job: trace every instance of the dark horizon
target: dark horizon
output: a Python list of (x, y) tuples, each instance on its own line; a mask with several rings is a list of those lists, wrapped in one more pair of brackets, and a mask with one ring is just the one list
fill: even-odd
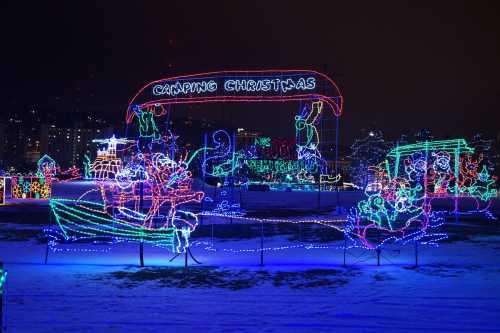
[[(316, 6), (305, 7), (287, 3), (285, 8), (275, 3), (242, 4), (227, 1), (218, 6), (202, 4), (190, 9), (183, 2), (144, 4), (143, 3), (54, 2), (49, 4), (8, 2), (4, 11), (10, 13), (3, 23), (5, 31), (16, 31), (6, 36), (5, 45), (9, 45), (5, 63), (4, 106), (9, 112), (25, 112), (31, 108), (54, 111), (61, 114), (77, 111), (101, 113), (122, 125), (127, 104), (132, 95), (146, 82), (169, 76), (215, 70), (236, 69), (304, 68), (324, 72), (337, 83), (345, 99), (344, 115), (341, 119), (341, 137), (343, 143), (352, 142), (362, 128), (380, 129), (391, 138), (403, 133), (411, 134), (422, 128), (430, 128), (437, 137), (464, 136), (479, 132), (495, 137), (499, 132), (498, 117), (500, 87), (497, 82), (500, 72), (498, 57), (498, 5), (484, 1), (480, 6), (455, 2), (430, 6), (401, 4), (391, 6), (370, 4), (363, 7), (342, 3), (318, 2)], [(251, 109), (259, 108), (261, 113), (268, 115), (270, 121), (261, 123), (265, 131), (277, 130), (267, 124), (283, 123), (282, 108), (263, 104), (244, 106), (225, 103), (220, 114), (234, 109), (234, 123), (257, 125)]]

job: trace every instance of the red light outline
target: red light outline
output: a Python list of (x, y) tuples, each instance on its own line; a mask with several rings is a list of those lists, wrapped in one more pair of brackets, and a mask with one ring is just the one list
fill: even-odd
[(313, 70), (275, 70), (272, 69), (268, 70), (232, 70), (208, 72), (164, 78), (150, 82), (145, 85), (133, 96), (128, 105), (126, 115), (126, 123), (130, 123), (134, 116), (134, 112), (129, 111), (134, 103), (135, 99), (147, 88), (166, 80), (176, 80), (192, 78), (200, 78), (206, 76), (213, 76), (222, 77), (225, 75), (234, 75), (238, 74), (245, 75), (276, 73), (276, 77), (281, 73), (296, 73), (313, 74), (323, 78), (330, 83), (338, 95), (333, 97), (320, 94), (300, 94), (284, 96), (226, 96), (222, 95), (218, 96), (198, 97), (186, 97), (163, 99), (142, 103), (141, 106), (148, 106), (156, 104), (193, 104), (219, 102), (280, 102), (310, 100), (321, 100), (332, 109), (335, 116), (341, 116), (343, 109), (343, 98), (338, 87), (333, 80), (324, 74)]

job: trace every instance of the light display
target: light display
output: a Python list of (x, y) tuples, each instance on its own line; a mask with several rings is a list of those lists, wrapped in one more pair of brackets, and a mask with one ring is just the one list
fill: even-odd
[(43, 177), (15, 176), (11, 178), (11, 197), (14, 199), (49, 199), (51, 195), (51, 178)]
[(262, 137), (257, 137), (254, 142), (255, 152), (255, 156), (257, 156), (261, 159), (276, 160), (297, 160), (297, 152), (295, 139), (278, 138)]
[(238, 161), (241, 157), (241, 155), (234, 152), (233, 149), (234, 144), (230, 134), (223, 130), (217, 130), (212, 135), (213, 147), (204, 147), (204, 158), (202, 164), (202, 170), (205, 175), (216, 177), (225, 177), (234, 172), (238, 165)]
[[(475, 151), (462, 139), (425, 142), (395, 147), (389, 152), (385, 161), (375, 167), (370, 168), (374, 179), (365, 189), (366, 199), (360, 201), (357, 206), (351, 210), (345, 232), (350, 238), (354, 234), (364, 247), (374, 248), (389, 241), (406, 241), (418, 239), (424, 242), (433, 243), (447, 235), (435, 231), (443, 222), (446, 211), (434, 207), (436, 200), (448, 199), (453, 214), (460, 214), (458, 201), (464, 198), (470, 198), (476, 201), (477, 212), (486, 211), (492, 198), (497, 195), (494, 185), (497, 177), (491, 177), (485, 166), (478, 173), (481, 157), (474, 159), (471, 155)], [(377, 235), (377, 241), (372, 239)]]
[(161, 105), (186, 104), (220, 102), (248, 102), (301, 101), (322, 101), (335, 115), (340, 116), (342, 112), (343, 99), (337, 86), (330, 78), (319, 72), (304, 70), (271, 70), (247, 71), (225, 71), (204, 73), (167, 78), (149, 83), (139, 90), (129, 103), (126, 119), (127, 123), (131, 123), (136, 113), (137, 106), (143, 109), (149, 106)]
[[(85, 201), (85, 196), (91, 192), (84, 193), (78, 200), (54, 199), (50, 202), (51, 210), (61, 231), (57, 233), (50, 232), (52, 246), (61, 238), (65, 241), (82, 239), (109, 238), (119, 241), (135, 241), (169, 248), (175, 252), (183, 252), (189, 245), (189, 236), (199, 223), (196, 214), (178, 209), (179, 206), (191, 202), (201, 202), (204, 193), (191, 190), (192, 176), (186, 163), (187, 155), (177, 161), (162, 153), (151, 151), (153, 141), (162, 141), (161, 137), (156, 135), (157, 128), (153, 118), (143, 117), (139, 122), (141, 137), (144, 146), (132, 145), (138, 149), (125, 166), (121, 166), (121, 161), (116, 156), (116, 148), (118, 144), (136, 143), (135, 140), (111, 138), (93, 141), (107, 144), (106, 149), (98, 151), (98, 156), (92, 167), (99, 192), (103, 202)], [(119, 168), (107, 168), (112, 165), (103, 162), (118, 161), (113, 164)]]
[(0, 205), (1, 205), (5, 204), (6, 196), (6, 178), (4, 177), (0, 177)]
[(156, 141), (160, 139), (161, 135), (159, 130), (154, 119), (155, 116), (160, 116), (165, 114), (165, 109), (160, 105), (151, 106), (142, 108), (137, 106), (134, 107), (134, 113), (137, 117), (139, 124), (139, 138), (151, 139), (151, 141)]
[(332, 191), (337, 189), (338, 184), (341, 178), (341, 175), (339, 174), (335, 176), (330, 175), (326, 174), (321, 174), (320, 177), (320, 183), (322, 187), (322, 189), (328, 191), (328, 190)]
[(88, 179), (92, 178), (91, 171), (91, 166), (92, 162), (91, 162), (89, 157), (86, 153), (84, 156), (83, 165), (83, 175), (84, 179)]
[(268, 137), (256, 137), (251, 147), (243, 147), (236, 152), (235, 144), (228, 133), (222, 130), (215, 131), (212, 136), (214, 147), (206, 147), (202, 169), (205, 175), (222, 178), (230, 176), (234, 179), (238, 179), (240, 183), (251, 184), (267, 184), (273, 187), (300, 185), (302, 189), (306, 189), (303, 185), (311, 185), (317, 183), (324, 184), (321, 189), (332, 190), (341, 177), (324, 173), (326, 163), (322, 158), (319, 148), (319, 137), (317, 123), (323, 111), (323, 101), (315, 101), (303, 108), (302, 112), (295, 117), (296, 140), (274, 139)]
[(65, 241), (78, 241), (84, 239), (112, 238), (118, 241), (140, 241), (169, 248), (174, 252), (175, 228), (164, 227), (155, 229), (146, 227), (138, 223), (132, 223), (127, 219), (122, 219), (115, 217), (107, 212), (104, 205), (93, 201), (60, 199), (51, 199), (50, 204), (51, 210), (62, 233), (58, 235), (51, 234), (54, 244), (62, 239)]
[(91, 177), (92, 178), (103, 180), (110, 179), (114, 179), (115, 175), (123, 168), (123, 162), (117, 155), (117, 146), (122, 145), (135, 143), (135, 140), (124, 139), (122, 138), (117, 138), (113, 135), (110, 139), (94, 139), (92, 142), (100, 144), (106, 144), (105, 148), (97, 150), (97, 157), (87, 170)]
[[(319, 150), (319, 137), (316, 123), (326, 108), (338, 117), (342, 113), (343, 99), (336, 84), (325, 75), (314, 71), (300, 70), (273, 70), (247, 71), (221, 71), (174, 77), (151, 82), (139, 90), (129, 103), (126, 120), (129, 124), (136, 118), (140, 119), (140, 137), (154, 138), (153, 143), (159, 136), (159, 131), (152, 126), (148, 125), (153, 117), (165, 114), (164, 105), (222, 102), (246, 102), (301, 101), (307, 102), (303, 112), (296, 117), (297, 146), (292, 149), (289, 141), (279, 143), (274, 139), (263, 141), (256, 141), (252, 148), (244, 150), (236, 150), (235, 144), (227, 132), (216, 132), (213, 137), (214, 147), (204, 147), (204, 154), (209, 155), (204, 159), (202, 168), (205, 175), (221, 178), (230, 176), (246, 183), (282, 183), (286, 180), (290, 183), (307, 184), (320, 183), (320, 175), (338, 177), (327, 172)], [(242, 179), (248, 176), (244, 170), (249, 161), (254, 159), (269, 160), (304, 160), (302, 168), (294, 173), (281, 174), (274, 172), (267, 174), (261, 171), (249, 182)], [(226, 142), (226, 146), (219, 143), (220, 139)]]
[(45, 183), (50, 189), (57, 173), (58, 167), (56, 162), (48, 155), (45, 155), (39, 159), (37, 163), (37, 173), (36, 173), (39, 178), (43, 179), (43, 183)]
[[(342, 112), (343, 100), (335, 84), (327, 77), (317, 72), (296, 70), (292, 71), (227, 71), (175, 77), (152, 82), (143, 87), (131, 100), (127, 109), (126, 124), (137, 123), (137, 140), (111, 138), (94, 142), (107, 144), (107, 148), (99, 151), (95, 162), (87, 165), (86, 173), (94, 178), (102, 200), (98, 202), (88, 199), (85, 194), (77, 200), (54, 199), (49, 203), (61, 232), (52, 241), (61, 237), (65, 240), (94, 239), (104, 237), (119, 241), (132, 241), (166, 247), (177, 253), (186, 252), (190, 244), (190, 237), (197, 227), (199, 216), (228, 218), (251, 223), (314, 223), (341, 231), (357, 246), (373, 249), (392, 241), (408, 242), (414, 240), (432, 244), (447, 236), (438, 230), (447, 215), (434, 204), (440, 199), (452, 199), (454, 213), (459, 213), (457, 201), (462, 198), (476, 199), (476, 210), (486, 210), (492, 197), (496, 196), (495, 179), (486, 167), (481, 167), (481, 157), (473, 156), (474, 150), (463, 140), (426, 141), (411, 145), (398, 145), (391, 151), (379, 132), (371, 132), (366, 139), (353, 147), (353, 158), (361, 160), (359, 167), (368, 173), (360, 174), (366, 198), (350, 211), (347, 219), (315, 219), (303, 220), (254, 218), (245, 216), (239, 204), (234, 202), (229, 186), (253, 183), (318, 184), (317, 188), (335, 190), (341, 175), (328, 174), (321, 151), (318, 121), (328, 110), (338, 117)], [(306, 101), (300, 113), (295, 117), (295, 139), (280, 139), (258, 136), (250, 147), (236, 147), (235, 136), (221, 129), (212, 133), (210, 143), (190, 154), (180, 154), (175, 147), (175, 136), (171, 133), (163, 134), (155, 119), (168, 113), (165, 107), (177, 104), (224, 102), (268, 102), (273, 101)], [(219, 194), (211, 197), (192, 189), (193, 178), (189, 169), (193, 161), (199, 161), (202, 177), (217, 177)], [(125, 165), (117, 158), (116, 149), (117, 144), (130, 144), (125, 151), (130, 154)], [(213, 209), (201, 208), (198, 214), (186, 210), (187, 204), (213, 202)], [(272, 249), (329, 247), (302, 244), (290, 246), (281, 246)], [(167, 153), (164, 148), (169, 140), (174, 149)]]
[(192, 175), (187, 169), (184, 160), (176, 162), (161, 153), (147, 154), (140, 153), (135, 156), (125, 167), (116, 174), (113, 182), (97, 180), (98, 187), (104, 203), (96, 203), (82, 199), (74, 202), (62, 199), (51, 200), (51, 207), (53, 212), (66, 240), (72, 237), (112, 237), (116, 239), (149, 242), (159, 246), (167, 246), (181, 253), (189, 244), (189, 235), (196, 228), (198, 221), (197, 216), (189, 212), (178, 210), (177, 206), (190, 202), (201, 202), (204, 193), (191, 191)]
[(48, 155), (46, 154), (40, 158), (37, 162), (37, 172), (39, 176), (42, 176), (48, 173), (49, 174), (53, 176), (56, 174), (57, 170), (57, 164), (54, 159), (53, 159)]
[(321, 155), (319, 151), (319, 137), (318, 130), (315, 125), (323, 110), (323, 104), (320, 100), (319, 102), (313, 102), (310, 110), (305, 109), (303, 113), (295, 117), (295, 125), (297, 140), (297, 149), (298, 159), (320, 159)]
[[(217, 72), (171, 78), (153, 82), (145, 86), (132, 99), (127, 110), (126, 122), (128, 126), (135, 121), (138, 136), (136, 140), (113, 138), (93, 141), (108, 146), (103, 150), (99, 150), (95, 162), (84, 164), (85, 175), (91, 174), (96, 183), (97, 189), (85, 193), (77, 200), (51, 199), (50, 206), (61, 232), (52, 233), (52, 242), (83, 239), (108, 238), (119, 241), (133, 241), (167, 247), (178, 253), (185, 252), (189, 245), (190, 236), (198, 224), (198, 214), (183, 210), (182, 206), (189, 203), (201, 203), (203, 199), (214, 202), (214, 210), (204, 210), (199, 214), (236, 218), (244, 215), (238, 204), (232, 201), (232, 193), (225, 187), (241, 178), (244, 167), (254, 173), (286, 173), (289, 181), (315, 183), (314, 172), (319, 183), (321, 159), (317, 122), (325, 108), (337, 116), (341, 114), (343, 101), (336, 86), (331, 79), (318, 72), (297, 70), (293, 71), (235, 71)], [(263, 138), (254, 144), (251, 151), (243, 149), (236, 150), (235, 137), (222, 130), (212, 133), (212, 143), (190, 153), (179, 153), (175, 146), (175, 136), (167, 130), (165, 135), (156, 124), (156, 118), (164, 116), (168, 113), (165, 105), (216, 102), (264, 102), (268, 101), (306, 101), (307, 105), (296, 119), (297, 141)], [(200, 169), (204, 177), (214, 177), (220, 179), (221, 189), (218, 198), (205, 197), (204, 192), (192, 190), (192, 175), (188, 168), (194, 160), (200, 161)], [(128, 145), (124, 150), (126, 165), (118, 158), (116, 148), (118, 144)], [(100, 192), (101, 201), (90, 200), (90, 193)], [(276, 162), (253, 162), (260, 153), (260, 161), (271, 160)], [(323, 181), (333, 181), (326, 174)], [(166, 154), (166, 146), (174, 148)]]
[[(293, 78), (251, 79), (239, 78), (241, 79), (223, 79), (222, 85), (224, 93), (237, 92), (272, 92), (284, 94), (290, 91), (307, 91), (316, 89), (316, 79), (314, 76), (308, 77), (299, 77), (292, 75)], [(197, 79), (187, 80), (183, 80), (179, 78), (175, 81), (168, 81), (167, 83), (155, 84), (152, 88), (153, 95), (158, 96), (165, 95), (171, 97), (175, 97), (183, 95), (210, 93), (216, 92), (220, 89), (217, 80), (202, 80), (194, 81)]]
[(288, 175), (295, 175), (299, 173), (305, 169), (312, 169), (316, 167), (307, 164), (312, 162), (305, 160), (274, 160), (252, 159), (249, 160), (245, 160), (245, 162), (248, 166), (250, 170), (258, 174), (262, 174), (269, 175), (267, 180), (272, 181), (276, 179), (277, 175), (283, 174)]
[(62, 170), (58, 169), (58, 173), (56, 175), (57, 180), (60, 182), (66, 182), (79, 179), (82, 177), (80, 169), (75, 166), (73, 166), (65, 170)]

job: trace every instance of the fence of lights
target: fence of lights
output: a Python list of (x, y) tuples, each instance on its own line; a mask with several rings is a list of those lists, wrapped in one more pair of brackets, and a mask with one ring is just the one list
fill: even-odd
[[(314, 182), (312, 173), (317, 171), (319, 160), (317, 120), (326, 107), (338, 117), (342, 112), (342, 98), (332, 80), (320, 73), (309, 71), (281, 71), (240, 71), (210, 73), (165, 79), (153, 82), (143, 87), (130, 103), (126, 119), (128, 125), (135, 122), (137, 138), (133, 140), (113, 137), (95, 142), (108, 145), (105, 149), (98, 152), (96, 159), (92, 164), (87, 156), (84, 162), (84, 175), (94, 179), (96, 188), (85, 193), (77, 200), (59, 199), (53, 198), (50, 203), (52, 213), (59, 227), (57, 231), (47, 230), (53, 245), (60, 241), (75, 241), (81, 239), (111, 238), (118, 241), (137, 241), (167, 247), (178, 253), (183, 252), (189, 245), (189, 237), (198, 224), (198, 215), (185, 209), (189, 203), (202, 203), (204, 192), (192, 190), (193, 179), (189, 168), (193, 161), (200, 161), (203, 174), (220, 178), (226, 185), (229, 175), (235, 176), (243, 164), (255, 174), (273, 181), (282, 177), (291, 177), (306, 182)], [(165, 106), (182, 103), (234, 102), (308, 101), (310, 106), (295, 118), (297, 137), (296, 142), (277, 142), (263, 138), (250, 147), (253, 151), (235, 151), (235, 139), (223, 130), (212, 134), (212, 143), (190, 153), (181, 153), (176, 149), (175, 136), (169, 132), (161, 133), (155, 119), (167, 113)], [(273, 155), (268, 151), (264, 152), (266, 145), (279, 144), (279, 157), (287, 162), (278, 162), (270, 169), (264, 171), (265, 162), (255, 162), (255, 151), (260, 151), (261, 161)], [(222, 200), (213, 211), (202, 211), (202, 215), (227, 216), (228, 201)], [(116, 155), (116, 145), (124, 145), (123, 151), (129, 153), (125, 164)], [(95, 201), (95, 193), (101, 198)], [(320, 224), (325, 221), (309, 221)]]
[[(44, 155), (37, 161), (37, 167), (36, 176), (16, 176), (10, 177), (11, 181), (11, 195), (12, 199), (38, 199), (45, 200), (50, 198), (52, 193), (52, 186), (54, 181), (63, 182), (79, 179), (81, 177), (80, 170), (74, 166), (63, 171), (50, 156)], [(3, 202), (5, 202), (5, 191), (6, 183), (4, 178), (2, 185), (3, 189)]]
[[(437, 232), (438, 228), (444, 221), (445, 215), (450, 212), (457, 215), (473, 212), (483, 213), (492, 218), (488, 210), (492, 198), (497, 197), (497, 191), (493, 187), (497, 178), (490, 175), (485, 165), (481, 166), (482, 155), (474, 157), (474, 149), (470, 147), (464, 139), (424, 142), (396, 147), (389, 152), (384, 162), (371, 168), (375, 180), (367, 185), (365, 191), (366, 198), (357, 203), (357, 207), (351, 209), (345, 231), (349, 238), (367, 248), (375, 248), (390, 241), (399, 241), (406, 242), (416, 240), (426, 243), (434, 244), (439, 240), (447, 237), (445, 233)], [(472, 200), (473, 204), (472, 210), (465, 211), (460, 208), (460, 204), (467, 200)]]

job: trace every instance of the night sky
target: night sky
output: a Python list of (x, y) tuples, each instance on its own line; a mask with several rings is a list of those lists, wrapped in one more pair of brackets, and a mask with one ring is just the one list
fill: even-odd
[[(177, 74), (189, 74), (201, 71), (236, 69), (302, 68), (319, 70), (331, 76), (338, 84), (345, 98), (345, 113), (342, 119), (342, 138), (347, 141), (358, 135), (360, 129), (369, 127), (382, 130), (391, 136), (429, 126), (437, 137), (461, 136), (480, 130), (494, 136), (499, 131), (500, 88), (499, 35), (500, 29), (499, 6), (495, 2), (457, 1), (423, 4), (416, 2), (395, 1), (390, 4), (377, 1), (356, 2), (316, 1), (268, 1), (115, 1), (10, 1), (2, 5), (2, 40), (3, 50), (2, 91), (3, 109), (25, 111), (31, 107), (52, 108), (59, 112), (71, 112), (56, 105), (61, 100), (71, 100), (77, 89), (82, 109), (89, 108), (123, 119), (128, 100), (141, 86), (149, 81)], [(256, 105), (240, 107), (229, 104), (222, 106), (224, 115), (231, 111), (231, 120), (252, 127), (257, 127), (253, 109), (266, 110), (272, 121), (261, 122), (264, 130), (270, 131), (270, 125), (291, 123), (279, 107), (274, 114), (268, 110), (275, 107)], [(295, 113), (297, 106), (286, 104)]]

